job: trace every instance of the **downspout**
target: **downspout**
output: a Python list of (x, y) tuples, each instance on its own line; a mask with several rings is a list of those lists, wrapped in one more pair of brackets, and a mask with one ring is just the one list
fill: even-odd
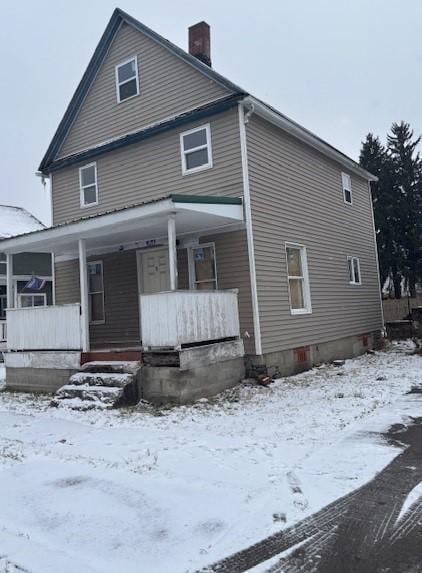
[(245, 114), (245, 105), (240, 102), (238, 106), (240, 141), (242, 168), (243, 188), (246, 229), (248, 249), (250, 276), (252, 303), (254, 333), (255, 347), (255, 355), (262, 355), (262, 347), (261, 334), (257, 287), (253, 232), (249, 176), (246, 129), (246, 125), (254, 112), (254, 108), (253, 104), (249, 105)]

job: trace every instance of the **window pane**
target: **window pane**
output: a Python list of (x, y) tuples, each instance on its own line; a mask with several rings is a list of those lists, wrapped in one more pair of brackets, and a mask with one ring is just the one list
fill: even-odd
[(195, 281), (210, 281), (215, 279), (214, 251), (213, 247), (201, 247), (193, 249), (193, 256), (195, 268)]
[(216, 282), (214, 281), (209, 281), (205, 282), (197, 283), (196, 287), (198, 291), (199, 290), (216, 290)]
[(352, 201), (351, 192), (349, 190), (345, 189), (344, 190), (344, 197), (346, 202), (351, 203)]
[(26, 295), (21, 297), (21, 307), (31, 307), (33, 302), (32, 297)]
[(0, 253), (0, 261), (6, 261), (6, 254), (4, 253)]
[(352, 259), (348, 259), (349, 275), (349, 280), (350, 282), (354, 282), (353, 264), (353, 260)]
[(87, 205), (98, 202), (97, 201), (97, 190), (95, 185), (84, 188), (83, 192), (84, 200), (84, 204)]
[(98, 292), (103, 290), (103, 284), (101, 268), (101, 263), (96, 263), (94, 264), (89, 264), (88, 270), (89, 288), (89, 292)]
[(45, 300), (46, 299), (42, 296), (37, 296), (36, 294), (33, 298), (33, 306), (44, 306)]
[(90, 321), (100, 321), (104, 320), (104, 314), (103, 297), (102, 292), (98, 294), (92, 294), (89, 296), (90, 300)]
[(287, 250), (288, 274), (290, 276), (302, 276), (301, 254), (300, 249), (296, 248), (292, 248), (288, 247)]
[(354, 275), (355, 282), (358, 283), (360, 282), (360, 277), (358, 259), (355, 259), (357, 258), (353, 259)]
[(81, 182), (83, 187), (87, 186), (88, 185), (95, 185), (96, 181), (95, 172), (95, 167), (94, 165), (81, 169)]
[(192, 152), (186, 154), (186, 168), (187, 170), (202, 166), (208, 164), (208, 152), (207, 148), (205, 148), (200, 150)]
[(7, 273), (7, 264), (5, 263), (0, 263), (0, 275), (6, 275)]
[(132, 78), (136, 75), (135, 61), (134, 59), (118, 67), (118, 79), (119, 83), (123, 82)]
[(5, 295), (0, 295), (0, 319), (5, 319), (6, 317), (7, 300), (7, 296)]
[(305, 308), (304, 302), (303, 285), (303, 279), (289, 279), (289, 283), (291, 304), (291, 309), (301, 309)]
[(183, 136), (183, 142), (184, 150), (187, 151), (187, 150), (207, 144), (207, 138), (206, 129), (202, 129), (187, 135)]
[(120, 101), (122, 101), (137, 94), (137, 85), (136, 78), (133, 79), (119, 86)]

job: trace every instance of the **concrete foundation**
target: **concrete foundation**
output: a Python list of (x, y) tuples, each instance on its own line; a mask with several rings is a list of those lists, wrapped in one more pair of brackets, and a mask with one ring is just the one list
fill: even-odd
[(80, 352), (47, 352), (41, 351), (39, 352), (8, 352), (4, 353), (4, 360), (6, 368), (6, 389), (10, 391), (18, 391), (40, 393), (53, 393), (63, 385), (68, 383), (70, 376), (78, 371), (80, 367)]
[(143, 366), (139, 381), (139, 393), (142, 398), (157, 404), (170, 403), (185, 404), (204, 397), (209, 397), (235, 385), (243, 378), (245, 372), (243, 343), (239, 341), (230, 341), (180, 350), (179, 360), (180, 366)]
[(353, 358), (366, 352), (367, 350), (380, 348), (382, 344), (381, 331), (377, 331), (348, 337), (312, 345), (294, 348), (277, 352), (269, 353), (259, 356), (248, 356), (246, 360), (246, 365), (247, 375), (254, 375), (256, 371), (263, 367), (267, 368), (270, 374), (278, 371), (281, 376), (287, 376), (296, 374), (307, 370), (316, 365), (326, 362), (331, 362), (337, 359), (342, 359)]

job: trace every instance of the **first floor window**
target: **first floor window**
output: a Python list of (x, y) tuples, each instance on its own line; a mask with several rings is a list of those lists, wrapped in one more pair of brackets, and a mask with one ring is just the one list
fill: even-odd
[(0, 253), (0, 275), (2, 275), (6, 276), (7, 272), (7, 261), (6, 256), (4, 253)]
[(21, 293), (18, 295), (19, 303), (19, 307), (27, 307), (46, 306), (46, 293)]
[(80, 196), (81, 206), (84, 207), (97, 204), (98, 202), (98, 196), (97, 173), (96, 163), (92, 163), (84, 166), (79, 169), (80, 189)]
[(88, 263), (88, 285), (90, 323), (101, 323), (105, 321), (104, 302), (104, 292), (103, 269), (103, 265), (102, 261), (94, 261)]
[(0, 294), (0, 320), (4, 320), (6, 319), (7, 299), (7, 295), (5, 294)]
[(310, 291), (307, 264), (306, 251), (305, 246), (293, 244), (286, 244), (286, 252), (288, 280), (290, 302), (291, 314), (302, 314), (311, 312)]
[(342, 182), (343, 192), (344, 202), (351, 204), (352, 204), (352, 192), (351, 179), (350, 175), (346, 174), (347, 173), (342, 173)]
[(348, 257), (348, 262), (349, 280), (350, 284), (353, 284), (360, 285), (361, 283), (360, 262), (358, 257)]
[(201, 290), (216, 290), (217, 288), (216, 266), (215, 259), (215, 251), (213, 243), (212, 244), (190, 248), (189, 255), (190, 277), (191, 288)]
[(212, 167), (211, 139), (210, 130), (210, 126), (209, 124), (199, 127), (183, 133), (180, 136), (180, 140), (182, 160), (182, 172), (184, 175)]

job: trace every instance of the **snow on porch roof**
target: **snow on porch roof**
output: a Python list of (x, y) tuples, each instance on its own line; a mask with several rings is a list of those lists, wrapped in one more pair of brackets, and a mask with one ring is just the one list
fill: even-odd
[(127, 244), (148, 239), (159, 239), (167, 236), (167, 217), (172, 213), (176, 213), (176, 229), (178, 235), (185, 235), (232, 226), (243, 221), (243, 207), (241, 198), (213, 196), (171, 194), (161, 198), (110, 211), (97, 215), (93, 215), (39, 230), (1, 241), (1, 251), (7, 253), (16, 253), (24, 251), (51, 252), (64, 256), (77, 254), (78, 239), (85, 238), (90, 251)]
[(7, 239), (19, 235), (25, 234), (29, 232), (40, 230), (46, 228), (39, 220), (26, 210), (24, 208), (5, 205), (0, 205), (0, 239)]

